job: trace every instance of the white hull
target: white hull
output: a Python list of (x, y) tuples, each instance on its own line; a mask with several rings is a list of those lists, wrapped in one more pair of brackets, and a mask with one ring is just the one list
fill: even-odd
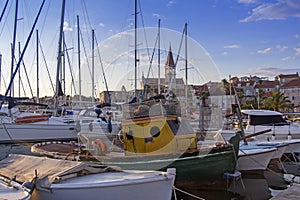
[[(25, 200), (29, 200), (31, 196), (28, 190), (19, 184), (13, 181), (10, 181), (6, 179), (2, 177), (0, 177), (0, 199), (9, 199), (14, 200), (12, 199)], [(10, 183), (11, 184), (6, 183), (9, 181)]]
[[(258, 139), (271, 140), (274, 133), (276, 140), (285, 140), (289, 138), (289, 135), (291, 139), (300, 139), (300, 127), (298, 126), (287, 126), (289, 125), (281, 126), (262, 126), (258, 125), (256, 126), (250, 126), (246, 127), (245, 132), (247, 134), (251, 134), (262, 131), (267, 129), (271, 129), (271, 131), (267, 133), (257, 136), (256, 136)], [(289, 134), (290, 132), (290, 136)]]
[(48, 190), (37, 188), (32, 195), (32, 199), (50, 200), (57, 199), (62, 199), (83, 200), (81, 199), (91, 200), (95, 199), (108, 200), (112, 199), (117, 200), (130, 200), (134, 199), (153, 200), (164, 200), (171, 199), (174, 181), (175, 179), (175, 170), (172, 169), (167, 172), (145, 172), (131, 171), (129, 170), (121, 172), (109, 172), (84, 176), (80, 177), (72, 178), (57, 184), (51, 184), (50, 190)]
[(237, 166), (237, 170), (245, 171), (250, 170), (266, 170), (268, 165), (274, 154), (276, 150), (276, 148), (269, 148), (267, 149), (258, 149), (240, 150), (239, 152)]
[(93, 133), (106, 135), (106, 134), (110, 135), (115, 136), (119, 133), (120, 129), (120, 125), (118, 123), (114, 122), (112, 122), (112, 130), (110, 133), (108, 126), (108, 124), (104, 122), (92, 122), (88, 123), (80, 122), (80, 127), (81, 125), (80, 132), (84, 133), (93, 132)]
[(77, 133), (76, 129), (74, 125), (62, 124), (53, 124), (31, 123), (21, 124), (9, 123), (0, 124), (0, 143), (7, 143), (28, 142), (32, 142), (52, 140), (72, 140), (77, 139)]
[(273, 155), (272, 159), (280, 159), (283, 155), (287, 151), (289, 147), (288, 143), (284, 142), (277, 141), (269, 142), (268, 141), (264, 142), (256, 141), (258, 142), (249, 142), (248, 144), (254, 145), (258, 146), (262, 148), (276, 148), (276, 150)]

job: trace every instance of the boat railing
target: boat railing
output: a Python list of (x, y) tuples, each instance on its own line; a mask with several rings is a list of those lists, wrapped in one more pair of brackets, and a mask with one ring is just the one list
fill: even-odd
[(138, 118), (142, 117), (161, 116), (168, 116), (170, 115), (181, 116), (181, 112), (179, 104), (179, 102), (175, 101), (170, 101), (163, 99), (153, 99), (155, 100), (150, 100), (139, 103), (125, 104), (123, 106), (123, 110), (122, 108), (123, 114), (123, 118), (126, 119)]

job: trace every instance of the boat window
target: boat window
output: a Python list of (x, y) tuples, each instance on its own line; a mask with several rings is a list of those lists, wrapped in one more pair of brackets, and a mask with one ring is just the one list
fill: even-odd
[(250, 120), (249, 124), (252, 125), (266, 125), (264, 126), (271, 125), (288, 125), (288, 122), (283, 119), (281, 115), (250, 115)]
[(158, 137), (160, 134), (160, 130), (157, 126), (153, 126), (152, 128), (151, 126), (150, 133), (152, 137)]
[(189, 123), (185, 120), (183, 120), (180, 122), (177, 120), (167, 120), (167, 122), (169, 126), (174, 134), (175, 135), (176, 135), (193, 134), (194, 132), (192, 128)]

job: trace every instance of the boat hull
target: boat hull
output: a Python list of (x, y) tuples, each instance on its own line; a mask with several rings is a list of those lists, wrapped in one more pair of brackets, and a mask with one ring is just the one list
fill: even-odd
[[(83, 155), (76, 154), (74, 150), (79, 148), (78, 144), (66, 143), (37, 143), (31, 147), (31, 151), (45, 156), (67, 160), (92, 161), (96, 161), (106, 165), (112, 165), (121, 167), (122, 169), (133, 170), (160, 170), (164, 171), (168, 168), (176, 168), (176, 184), (182, 184), (194, 182), (204, 182), (218, 180), (222, 180), (225, 172), (232, 173), (235, 171), (236, 163), (235, 153), (231, 145), (211, 152), (207, 151), (185, 153), (184, 155), (178, 154), (152, 155), (147, 154), (139, 155), (129, 155), (125, 156), (123, 152), (110, 152), (109, 154), (102, 156)], [(62, 152), (63, 149), (69, 149), (69, 151)]]
[(31, 196), (28, 189), (24, 188), (23, 186), (16, 182), (9, 180), (5, 179), (5, 178), (0, 176), (0, 199), (15, 199), (30, 200)]
[(32, 198), (37, 200), (68, 199), (78, 200), (87, 199), (91, 200), (96, 199), (108, 200), (111, 199), (131, 199), (160, 200), (171, 199), (173, 187), (175, 179), (175, 174), (170, 173), (169, 171), (165, 172), (131, 172), (126, 170), (123, 172), (112, 172), (90, 175), (82, 177), (78, 177), (67, 180), (57, 184), (51, 184), (49, 190), (37, 187), (33, 193)]
[(77, 140), (77, 133), (76, 129), (74, 125), (60, 124), (46, 124), (32, 123), (20, 124), (9, 123), (5, 124), (0, 124), (0, 143), (11, 143), (30, 142), (34, 142), (54, 140), (63, 140), (67, 141), (72, 140)]
[(270, 161), (273, 157), (274, 153), (276, 152), (276, 148), (268, 148), (266, 149), (256, 149), (240, 150), (239, 152), (239, 156), (237, 164), (237, 170), (243, 171), (254, 170), (266, 170)]

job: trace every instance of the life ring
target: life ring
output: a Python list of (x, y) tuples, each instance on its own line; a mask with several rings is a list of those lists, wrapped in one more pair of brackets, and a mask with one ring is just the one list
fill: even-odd
[(16, 124), (27, 123), (32, 123), (36, 122), (45, 121), (49, 119), (49, 115), (32, 115), (30, 116), (16, 117), (14, 120), (14, 121)]
[(107, 152), (107, 148), (104, 142), (100, 139), (96, 139), (95, 141), (94, 139), (94, 143), (95, 153), (97, 156), (101, 155), (105, 155)]

